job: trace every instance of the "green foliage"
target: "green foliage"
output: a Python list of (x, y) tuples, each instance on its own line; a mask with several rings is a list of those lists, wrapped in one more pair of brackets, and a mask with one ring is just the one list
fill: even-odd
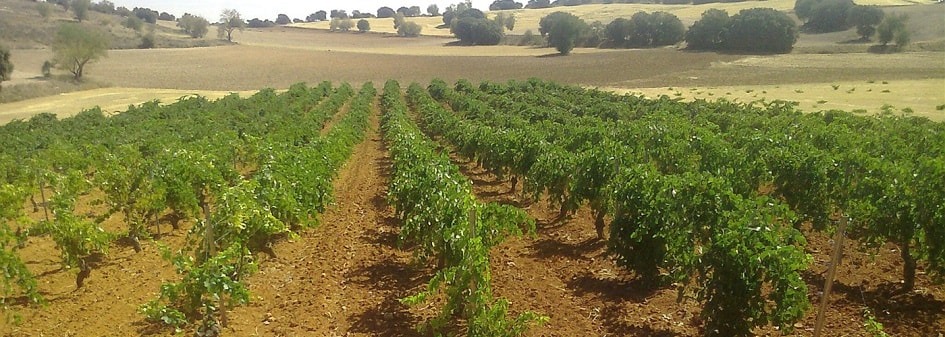
[(141, 43), (138, 47), (141, 49), (150, 49), (155, 47), (156, 45), (156, 37), (153, 31), (151, 31), (146, 34), (144, 34), (141, 38)]
[(203, 38), (209, 32), (209, 21), (202, 17), (189, 14), (185, 14), (180, 18), (178, 20), (177, 27), (181, 28), (182, 31), (193, 38)]
[(51, 14), (51, 7), (48, 3), (44, 2), (40, 2), (36, 4), (36, 9), (38, 13), (43, 19), (44, 21), (48, 21), (49, 18)]
[(87, 64), (107, 55), (107, 50), (109, 42), (107, 37), (100, 31), (95, 29), (81, 26), (76, 24), (67, 23), (60, 26), (53, 43), (51, 47), (54, 54), (54, 63), (63, 69), (72, 73), (75, 80), (81, 80), (84, 74), (84, 68)]
[(91, 4), (91, 0), (71, 0), (70, 3), (71, 8), (74, 14), (76, 19), (80, 22), (88, 19), (89, 11)]
[(28, 194), (24, 189), (11, 184), (0, 184), (0, 272), (0, 306), (5, 313), (9, 313), (7, 306), (6, 299), (13, 298), (21, 294), (26, 296), (30, 303), (41, 303), (43, 300), (34, 277), (20, 257), (16, 254), (16, 250), (24, 244), (26, 237), (21, 230), (27, 221), (22, 213), (22, 205)]
[(226, 38), (228, 42), (233, 42), (233, 34), (236, 30), (243, 31), (247, 27), (247, 23), (241, 18), (241, 14), (235, 9), (224, 9), (221, 13), (220, 19), (217, 26), (218, 28), (218, 38)]
[(795, 22), (783, 12), (768, 8), (754, 8), (743, 10), (733, 16), (723, 38), (723, 46), (726, 50), (761, 53), (786, 53), (790, 52), (797, 40), (798, 32)]
[(10, 80), (14, 67), (11, 61), (11, 55), (10, 50), (0, 44), (0, 90), (2, 90), (2, 82)]
[(422, 32), (422, 26), (421, 26), (415, 22), (409, 21), (399, 26), (397, 30), (399, 36), (406, 37), (418, 37)]
[(495, 45), (499, 44), (504, 36), (503, 25), (497, 20), (489, 20), (480, 18), (464, 17), (454, 21), (451, 30), (452, 34), (463, 43), (469, 45)]
[[(906, 24), (908, 16), (904, 14), (892, 14), (885, 17), (877, 28), (878, 39), (881, 45), (885, 46), (890, 42), (896, 42), (898, 48), (902, 48), (910, 41)], [(904, 43), (901, 46), (899, 43), (900, 41)], [(904, 38), (900, 38), (900, 36), (904, 36)]]
[(144, 25), (144, 21), (137, 17), (133, 16), (129, 16), (129, 17), (125, 19), (122, 23), (122, 26), (127, 27), (125, 28), (131, 29), (137, 32), (140, 32)]
[(805, 21), (804, 28), (812, 32), (823, 33), (846, 30), (852, 26), (847, 17), (850, 10), (856, 6), (852, 0), (798, 0), (795, 5), (795, 10), (798, 17)]
[[(46, 234), (51, 236), (60, 252), (63, 265), (68, 268), (79, 268), (83, 271), (87, 271), (90, 267), (87, 260), (91, 255), (98, 253), (106, 254), (113, 236), (106, 232), (98, 224), (83, 217), (75, 214), (75, 204), (79, 195), (87, 193), (91, 186), (79, 170), (68, 170), (61, 174), (50, 172), (44, 174), (42, 179), (48, 180), (53, 190), (53, 194), (49, 201), (49, 207), (53, 215), (52, 221), (39, 223), (32, 231), (37, 234)], [(81, 288), (81, 279), (76, 283)]]
[[(495, 298), (492, 293), (488, 250), (509, 235), (521, 235), (523, 226), (528, 232), (534, 232), (534, 222), (520, 209), (476, 202), (471, 190), (471, 184), (436, 147), (407, 116), (407, 108), (396, 81), (387, 81), (381, 103), (384, 114), (382, 119), (384, 135), (389, 144), (394, 164), (388, 195), (389, 202), (403, 220), (401, 239), (418, 245), (417, 253), (422, 257), (438, 256), (442, 266), (422, 293), (402, 299), (404, 303), (416, 305), (442, 292), (446, 297), (446, 302), (438, 315), (424, 326), (436, 333), (442, 333), (450, 319), (458, 315), (466, 319), (467, 334), (471, 336), (520, 336), (530, 325), (544, 323), (548, 319), (528, 311), (514, 318), (509, 318), (507, 301)], [(425, 118), (447, 118), (442, 108), (418, 85), (414, 84), (407, 90), (412, 105)]]
[(365, 19), (360, 19), (357, 23), (357, 28), (361, 33), (367, 32), (371, 30), (370, 23), (370, 22)]
[(687, 48), (699, 50), (716, 50), (721, 49), (724, 45), (724, 33), (730, 22), (730, 17), (726, 11), (718, 9), (709, 9), (704, 12), (699, 20), (694, 23), (686, 33), (685, 40), (687, 44)]
[(884, 15), (884, 13), (882, 9), (876, 6), (865, 6), (857, 5), (850, 8), (847, 14), (847, 24), (856, 27), (857, 33), (863, 40), (867, 40), (875, 34), (876, 30), (876, 26), (882, 22)]
[(569, 54), (576, 44), (576, 40), (584, 34), (588, 30), (588, 26), (583, 20), (572, 14), (563, 12), (556, 12), (544, 17), (540, 20), (540, 30), (543, 36), (547, 34), (549, 44), (557, 49), (560, 54), (565, 55)]
[(544, 38), (539, 35), (535, 35), (531, 28), (525, 31), (518, 44), (521, 46), (545, 46), (546, 42)]

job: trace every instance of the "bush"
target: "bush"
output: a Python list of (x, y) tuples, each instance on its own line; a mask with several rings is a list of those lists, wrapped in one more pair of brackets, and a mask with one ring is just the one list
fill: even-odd
[(205, 36), (209, 30), (209, 22), (202, 17), (189, 14), (184, 14), (178, 21), (177, 26), (193, 38), (201, 38)]
[(52, 62), (47, 60), (46, 62), (45, 60), (41, 68), (41, 74), (42, 74), (44, 78), (50, 78), (52, 75), (51, 71), (55, 66)]
[(343, 18), (342, 20), (341, 18), (338, 27), (338, 29), (342, 31), (343, 32), (347, 32), (354, 28), (354, 23), (351, 19), (347, 18)]
[(371, 30), (370, 23), (365, 19), (360, 19), (357, 23), (357, 28), (361, 33), (367, 32)]
[(723, 47), (728, 50), (735, 51), (770, 53), (789, 53), (797, 41), (798, 33), (796, 22), (784, 13), (770, 8), (753, 8), (743, 10), (733, 16), (723, 37)]
[(11, 54), (9, 50), (4, 46), (0, 46), (0, 90), (2, 90), (2, 82), (7, 81), (11, 79), (11, 75), (14, 67), (11, 61)]
[(404, 23), (398, 27), (398, 35), (405, 37), (416, 37), (420, 36), (423, 27), (413, 21), (409, 21)]
[(541, 36), (537, 35), (530, 29), (525, 31), (518, 44), (520, 46), (542, 46), (546, 45), (546, 41)]
[(450, 31), (464, 44), (473, 45), (496, 45), (500, 43), (504, 33), (502, 25), (492, 20), (469, 17), (465, 17), (455, 21)]
[(91, 6), (91, 0), (74, 0), (70, 3), (76, 19), (80, 22), (87, 19), (88, 19), (88, 13)]
[(142, 37), (141, 45), (140, 43), (139, 48), (140, 49), (149, 49), (154, 48), (156, 44), (155, 39), (155, 35), (153, 31), (146, 34)]
[(137, 32), (140, 32), (144, 25), (144, 21), (139, 18), (135, 16), (129, 16), (129, 17), (125, 19), (122, 23), (123, 26), (129, 29), (131, 29)]
[(588, 25), (581, 19), (569, 13), (560, 12), (556, 12), (542, 18), (541, 22), (546, 22), (545, 28), (548, 36), (548, 41), (551, 46), (555, 47), (558, 52), (563, 55), (568, 55), (575, 46), (577, 39), (583, 35), (588, 29)]
[(885, 13), (878, 6), (862, 6), (858, 5), (851, 8), (850, 9), (847, 14), (847, 25), (856, 26), (857, 34), (860, 35), (862, 40), (867, 41), (876, 31), (876, 26), (882, 22)]
[(731, 19), (726, 11), (717, 9), (709, 9), (703, 13), (700, 19), (691, 26), (686, 34), (685, 39), (688, 48), (693, 49), (712, 50), (716, 50), (721, 48), (723, 44), (723, 34)]

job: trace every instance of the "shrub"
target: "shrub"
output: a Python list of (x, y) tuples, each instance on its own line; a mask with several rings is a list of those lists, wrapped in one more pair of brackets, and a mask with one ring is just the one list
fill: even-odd
[(347, 18), (343, 18), (342, 20), (341, 18), (338, 27), (342, 32), (347, 32), (354, 28), (354, 23), (351, 19)]
[(177, 26), (193, 38), (200, 38), (205, 37), (209, 29), (209, 22), (205, 18), (189, 14), (184, 14), (178, 21)]
[(46, 62), (45, 60), (41, 68), (41, 73), (45, 79), (51, 77), (52, 73), (51, 72), (55, 65), (54, 66), (53, 62), (47, 60)]
[(730, 22), (730, 17), (726, 11), (717, 9), (709, 9), (703, 13), (700, 19), (691, 26), (686, 34), (685, 39), (688, 48), (693, 49), (714, 50), (721, 49), (723, 42), (723, 33)]
[(796, 23), (784, 13), (770, 8), (754, 8), (743, 10), (733, 16), (727, 30), (723, 37), (723, 45), (724, 49), (735, 51), (771, 53), (787, 53), (791, 51), (794, 44), (797, 40), (798, 34)]
[(877, 30), (879, 42), (885, 47), (890, 42), (895, 42), (898, 48), (902, 48), (910, 42), (910, 37), (906, 27), (906, 21), (908, 20), (908, 16), (904, 14), (893, 14), (888, 16), (878, 25)]
[(540, 36), (535, 34), (531, 29), (527, 29), (524, 33), (518, 44), (520, 46), (542, 46), (546, 45), (546, 41)]
[(462, 43), (470, 45), (496, 45), (500, 43), (503, 36), (503, 29), (502, 25), (492, 20), (470, 17), (467, 17), (456, 20), (452, 26), (451, 31)]
[(153, 31), (152, 31), (142, 36), (142, 40), (140, 45), (139, 46), (140, 49), (149, 49), (154, 48), (156, 44), (156, 40), (155, 35)]
[[(555, 47), (558, 52), (563, 55), (568, 55), (575, 46), (576, 40), (584, 34), (588, 29), (588, 25), (581, 19), (569, 13), (559, 12), (555, 12), (540, 20), (547, 23), (546, 30), (548, 37), (548, 41), (551, 46)], [(547, 18), (552, 18), (549, 22), (545, 22)]]
[(614, 47), (649, 47), (675, 44), (683, 40), (685, 33), (685, 27), (675, 15), (665, 12), (655, 12), (651, 14), (643, 12), (638, 12), (629, 19), (619, 18), (608, 24), (604, 30), (606, 37)]
[(144, 21), (139, 18), (135, 16), (130, 16), (122, 22), (122, 26), (135, 31), (140, 32), (144, 25)]
[(885, 14), (878, 6), (864, 6), (858, 5), (849, 9), (847, 16), (847, 24), (851, 26), (855, 26), (857, 30), (857, 34), (860, 35), (862, 40), (869, 40), (870, 37), (875, 34), (876, 28), (875, 26), (881, 23)]
[(11, 75), (14, 67), (11, 61), (11, 55), (9, 50), (5, 46), (0, 46), (0, 90), (2, 90), (2, 82), (7, 81), (11, 79)]
[(422, 26), (414, 22), (409, 21), (402, 24), (398, 29), (398, 35), (405, 37), (419, 37), (422, 31)]
[(370, 23), (365, 19), (360, 19), (357, 23), (357, 29), (361, 32), (367, 32), (371, 30)]
[(71, 0), (71, 6), (76, 18), (79, 22), (88, 19), (88, 13), (91, 6), (91, 0)]
[(45, 2), (41, 2), (37, 4), (36, 9), (39, 14), (44, 20), (45, 21), (47, 21), (51, 14), (51, 8), (49, 4)]

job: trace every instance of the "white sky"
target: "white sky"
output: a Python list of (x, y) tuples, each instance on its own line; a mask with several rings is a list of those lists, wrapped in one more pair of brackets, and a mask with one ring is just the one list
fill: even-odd
[[(449, 5), (461, 0), (360, 0), (326, 1), (282, 0), (261, 1), (257, 0), (110, 0), (117, 6), (122, 6), (132, 9), (136, 7), (146, 7), (161, 12), (168, 12), (179, 17), (185, 12), (203, 16), (211, 21), (216, 21), (223, 9), (235, 9), (241, 13), (243, 18), (248, 20), (254, 18), (275, 20), (279, 13), (287, 14), (291, 18), (303, 18), (319, 10), (323, 10), (330, 13), (332, 9), (346, 10), (349, 14), (354, 10), (376, 14), (377, 9), (383, 6), (391, 7), (395, 10), (402, 6), (419, 6), (422, 13), (426, 13), (426, 8), (431, 4), (437, 4), (441, 11)], [(493, 2), (489, 0), (473, 0), (473, 7), (485, 9)], [(520, 0), (523, 4), (528, 0)]]

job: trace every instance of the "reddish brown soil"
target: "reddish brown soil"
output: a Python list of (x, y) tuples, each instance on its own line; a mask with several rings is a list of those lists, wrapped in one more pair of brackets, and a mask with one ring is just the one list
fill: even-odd
[[(319, 226), (274, 246), (275, 258), (260, 255), (259, 271), (247, 280), (252, 293), (252, 303), (229, 311), (229, 326), (223, 330), (226, 336), (417, 336), (416, 325), (436, 313), (438, 302), (409, 308), (397, 300), (416, 293), (433, 273), (431, 269), (413, 264), (409, 251), (397, 248), (398, 222), (384, 200), (390, 164), (374, 115), (367, 140), (358, 146), (335, 182), (335, 203), (321, 217)], [(606, 244), (597, 240), (589, 210), (582, 207), (572, 218), (556, 219), (557, 211), (544, 200), (532, 203), (511, 192), (509, 183), (456, 158), (464, 173), (472, 179), (479, 199), (523, 206), (539, 223), (536, 237), (513, 238), (492, 249), (493, 287), (497, 295), (510, 299), (513, 312), (532, 310), (551, 317), (549, 324), (529, 330), (527, 336), (695, 336), (700, 334), (699, 305), (693, 299), (678, 303), (675, 288), (642, 291), (633, 274), (615, 265), (606, 253)], [(43, 335), (96, 336), (173, 335), (171, 330), (144, 322), (136, 308), (155, 297), (162, 282), (179, 278), (160, 256), (156, 242), (144, 242), (144, 251), (136, 254), (129, 246), (115, 243), (106, 258), (96, 266), (83, 289), (74, 291), (75, 271), (61, 270), (54, 244), (46, 238), (32, 238), (27, 248), (20, 252), (40, 281), (40, 287), (49, 302), (46, 307), (29, 307), (16, 298), (7, 313), (22, 315), (22, 324), (0, 323), (0, 336), (39, 336)], [(858, 243), (848, 239), (830, 303), (825, 336), (870, 336), (864, 327), (863, 310), (868, 306), (892, 336), (939, 336), (945, 333), (945, 292), (920, 270), (915, 291), (904, 295), (888, 295), (899, 283), (901, 263), (895, 245), (886, 246), (871, 255), (857, 249)], [(829, 257), (830, 239), (822, 233), (806, 231), (813, 262), (805, 275), (815, 309)], [(172, 247), (180, 247), (188, 226), (159, 238), (157, 242)], [(811, 335), (817, 310), (811, 309), (795, 330), (795, 335)], [(110, 231), (120, 231), (123, 221), (116, 215), (105, 224)], [(757, 335), (781, 335), (773, 327), (758, 328)], [(41, 210), (29, 216), (42, 217)], [(92, 211), (90, 204), (79, 206)]]
[[(510, 191), (512, 184), (454, 155), (454, 161), (473, 182), (475, 191), (480, 200), (523, 206), (538, 222), (537, 238), (510, 239), (492, 251), (493, 286), (497, 294), (510, 299), (514, 311), (534, 310), (550, 317), (551, 321), (545, 326), (529, 331), (528, 336), (696, 336), (701, 334), (700, 305), (693, 299), (677, 302), (678, 291), (670, 287), (647, 292), (637, 282), (633, 274), (616, 265), (608, 256), (606, 244), (596, 238), (591, 212), (588, 207), (581, 207), (572, 218), (557, 219), (558, 211), (545, 200), (533, 203)], [(920, 268), (915, 291), (901, 295), (890, 295), (899, 288), (902, 263), (896, 246), (890, 244), (876, 251), (862, 249), (857, 241), (847, 239), (845, 243), (843, 259), (831, 295), (823, 336), (871, 336), (864, 326), (864, 309), (869, 308), (891, 336), (945, 336), (945, 293), (941, 285), (934, 285)], [(803, 274), (808, 284), (812, 307), (804, 318), (795, 325), (794, 335), (808, 336), (812, 334), (830, 255), (831, 240), (826, 233), (804, 230), (809, 242), (807, 248), (813, 259), (809, 270)], [(755, 330), (756, 335), (782, 335), (773, 326)]]

